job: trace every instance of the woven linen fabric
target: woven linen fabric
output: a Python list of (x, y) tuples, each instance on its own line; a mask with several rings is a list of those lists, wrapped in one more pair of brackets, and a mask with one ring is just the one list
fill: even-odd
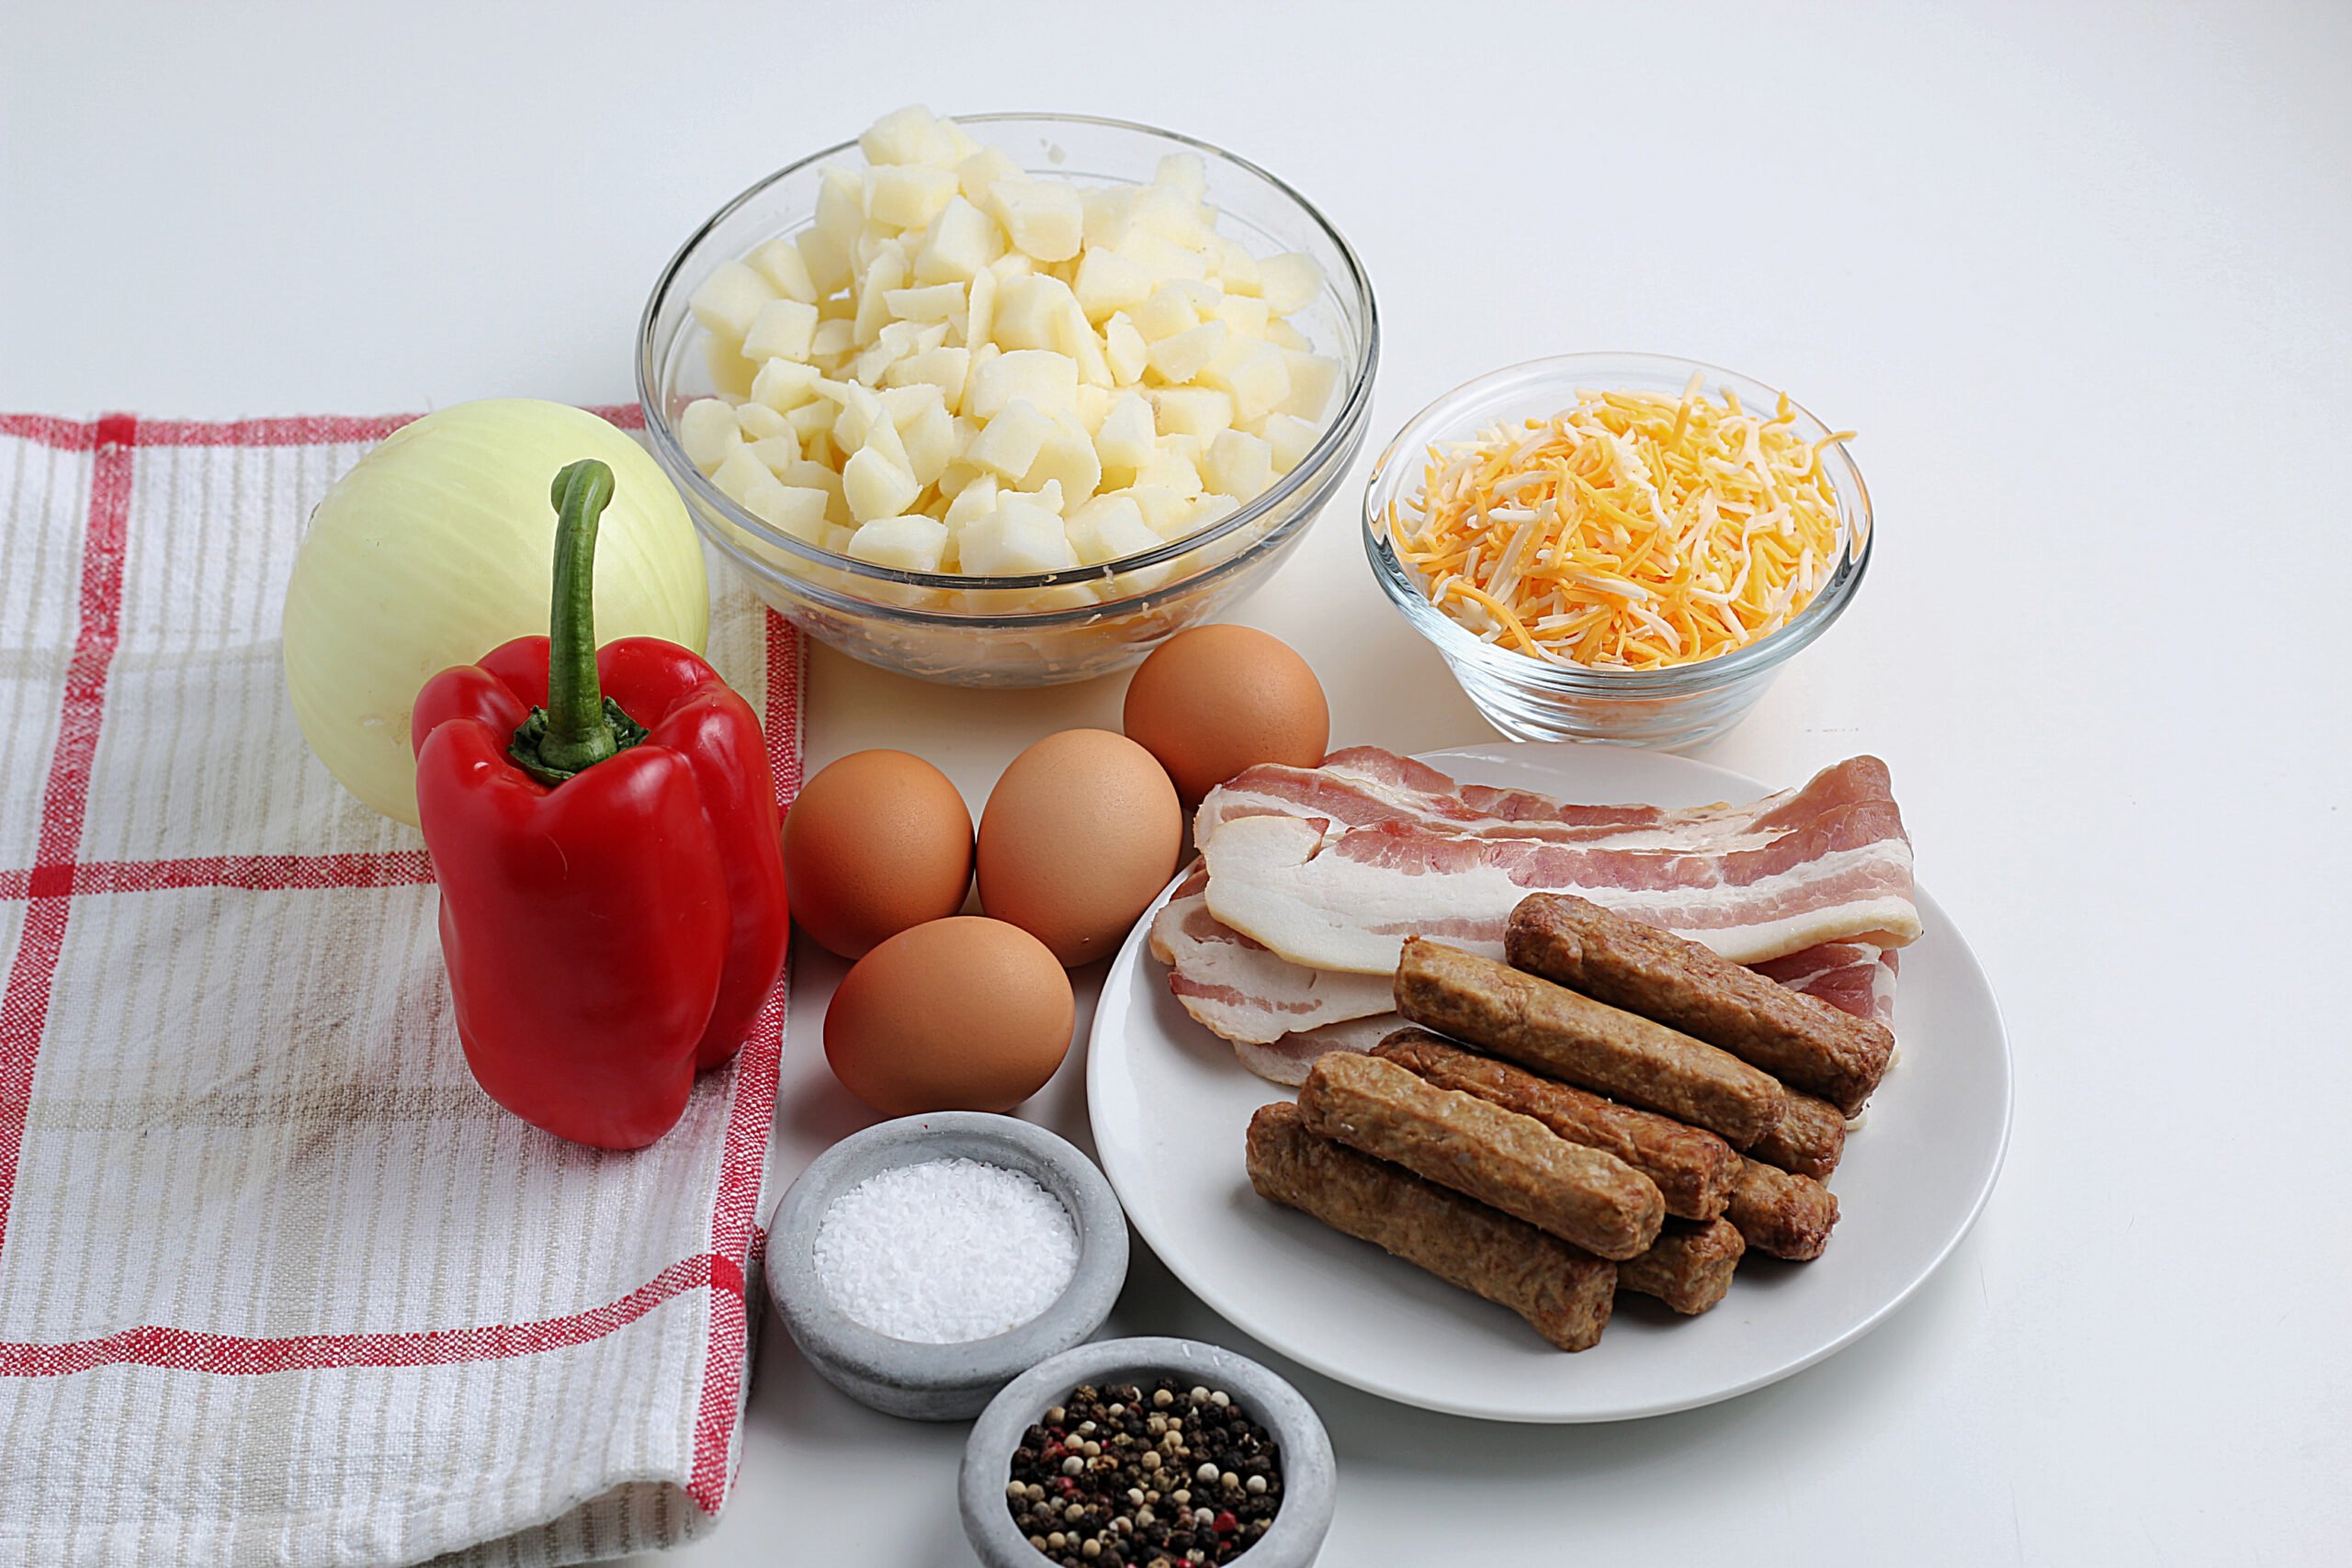
[[(503, 1111), (474, 1086), (457, 1042), (422, 837), (359, 806), (307, 751), (283, 689), (280, 604), (304, 521), (335, 479), (401, 419), (163, 423), (116, 415), (88, 423), (0, 415), (0, 1562), (377, 1564), (436, 1559), (520, 1564), (579, 1561), (685, 1539), (708, 1527), (729, 1486), (748, 1379), (749, 1291), (786, 1012), (782, 980), (735, 1065), (702, 1076), (681, 1123), (650, 1149), (618, 1155), (561, 1143)], [(709, 658), (763, 713), (780, 797), (798, 787), (802, 643), (734, 580), (718, 574)]]

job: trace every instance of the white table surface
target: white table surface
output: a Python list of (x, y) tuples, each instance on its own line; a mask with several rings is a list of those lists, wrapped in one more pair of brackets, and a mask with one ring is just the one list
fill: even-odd
[[(1868, 1340), (1800, 1377), (1724, 1406), (1610, 1428), (1491, 1427), (1402, 1410), (1304, 1374), (1343, 1465), (1332, 1565), (1736, 1559), (1744, 1564), (2337, 1562), (2352, 1519), (2352, 1268), (2341, 1211), (2352, 1072), (2340, 1005), (2352, 835), (2345, 810), (2347, 349), (2352, 349), (2352, 12), (2337, 6), (1903, 8), (1185, 6), (9, 6), (0, 30), (0, 408), (192, 415), (422, 409), (492, 394), (623, 400), (630, 335), (650, 279), (682, 236), (728, 194), (898, 104), (1082, 110), (1178, 127), (1259, 159), (1317, 199), (1362, 252), (1387, 328), (1373, 442), (1459, 379), (1538, 352), (1642, 347), (1716, 360), (1792, 387), (1859, 439), (1883, 534), (1857, 606), (1710, 758), (1779, 782), (1863, 748), (1891, 761), (1922, 872), (1990, 966), (2013, 1029), (2018, 1099), (2008, 1169), (1978, 1230), (1917, 1299)], [(778, 1332), (762, 1352), (739, 1487), (718, 1530), (677, 1562), (964, 1564), (950, 1486), (962, 1432), (874, 1416), (818, 1382)], [(1489, 738), (1441, 666), (1379, 599), (1339, 508), (1241, 615), (1298, 645), (1330, 689), (1336, 739), (1408, 750)], [(931, 756), (978, 803), (1003, 761), (1050, 729), (1115, 722), (1122, 682), (976, 697), (817, 655), (810, 761), (883, 743)], [(800, 953), (780, 1125), (785, 1175), (865, 1116), (829, 1079), (817, 1028), (837, 964)], [(1242, 1342), (1142, 1254), (1113, 1327)], [(1077, 1056), (1032, 1111), (1083, 1131)]]

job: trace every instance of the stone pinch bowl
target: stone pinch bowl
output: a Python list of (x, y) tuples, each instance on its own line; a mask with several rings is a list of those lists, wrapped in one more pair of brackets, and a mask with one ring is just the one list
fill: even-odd
[(1310, 1404), (1287, 1381), (1255, 1361), (1204, 1342), (1170, 1337), (1138, 1337), (1085, 1343), (1041, 1364), (1009, 1383), (988, 1406), (968, 1438), (959, 1473), (959, 1505), (966, 1532), (984, 1568), (1035, 1568), (1046, 1561), (1015, 1527), (1007, 1506), (1006, 1489), (1012, 1455), (1027, 1427), (1079, 1384), (1147, 1383), (1163, 1375), (1183, 1385), (1223, 1389), (1273, 1437), (1278, 1446), (1283, 1486), (1282, 1502), (1266, 1534), (1237, 1560), (1237, 1568), (1306, 1568), (1316, 1561), (1332, 1522), (1336, 1500), (1336, 1462), (1327, 1431)]
[[(1124, 1285), (1130, 1257), (1125, 1214), (1102, 1173), (1072, 1145), (1041, 1127), (1003, 1115), (955, 1111), (905, 1117), (867, 1128), (839, 1142), (806, 1168), (779, 1202), (771, 1219), (764, 1258), (767, 1289), (794, 1341), (812, 1366), (831, 1384), (872, 1408), (900, 1417), (943, 1421), (973, 1417), (1011, 1380), (1097, 1332)], [(1062, 1203), (1077, 1231), (1079, 1253), (1072, 1280), (1040, 1315), (994, 1337), (959, 1343), (930, 1344), (895, 1338), (858, 1323), (840, 1308), (815, 1267), (813, 1244), (833, 1200), (877, 1172), (902, 1166), (962, 1157), (1019, 1171), (1034, 1179)]]

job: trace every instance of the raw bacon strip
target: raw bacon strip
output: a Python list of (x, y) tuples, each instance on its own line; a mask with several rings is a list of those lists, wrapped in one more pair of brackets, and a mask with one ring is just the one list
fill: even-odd
[[(1148, 939), (1152, 956), (1170, 965), (1169, 988), (1189, 1013), (1214, 1032), (1238, 1044), (1265, 1045), (1293, 1034), (1391, 1010), (1393, 1004), (1389, 977), (1318, 971), (1292, 964), (1219, 921), (1209, 912), (1204, 892), (1206, 872), (1196, 867), (1154, 919)], [(1297, 1077), (1279, 1077), (1275, 1080), (1295, 1083), (1303, 1077), (1311, 1055), (1296, 1066)]]
[(1899, 952), (1862, 942), (1822, 943), (1796, 953), (1750, 965), (1767, 976), (1853, 1015), (1892, 1027)]
[(1708, 843), (1676, 847), (1465, 835), (1396, 818), (1348, 828), (1330, 818), (1236, 813), (1221, 807), (1204, 847), (1209, 908), (1219, 919), (1296, 964), (1366, 975), (1392, 973), (1404, 938), (1426, 935), (1487, 956), (1500, 956), (1503, 927), (1511, 908), (1529, 891), (1574, 892), (1635, 919), (1678, 931), (1739, 963), (1763, 963), (1828, 941), (1901, 945), (1918, 935), (1909, 849), (1882, 763), (1860, 757), (1826, 771), (1804, 787), (1747, 807), (1736, 829), (1720, 814), (1698, 835)]

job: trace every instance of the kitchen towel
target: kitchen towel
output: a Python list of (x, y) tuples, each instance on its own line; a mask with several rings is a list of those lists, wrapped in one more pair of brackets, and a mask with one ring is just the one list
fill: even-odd
[[(401, 420), (291, 419), (221, 423), (0, 416), (0, 1562), (385, 1564), (439, 1558), (513, 1565), (579, 1561), (690, 1538), (707, 1528), (729, 1487), (749, 1371), (748, 1289), (784, 1033), (781, 982), (736, 1064), (704, 1076), (680, 1124), (650, 1150), (616, 1155), (564, 1144), (501, 1111), (472, 1082), (456, 1039), (422, 837), (360, 807), (308, 752), (283, 691), (280, 604), (305, 519), (336, 478)], [(710, 660), (763, 713), (780, 797), (798, 787), (803, 658), (800, 637), (733, 579), (716, 572)]]

